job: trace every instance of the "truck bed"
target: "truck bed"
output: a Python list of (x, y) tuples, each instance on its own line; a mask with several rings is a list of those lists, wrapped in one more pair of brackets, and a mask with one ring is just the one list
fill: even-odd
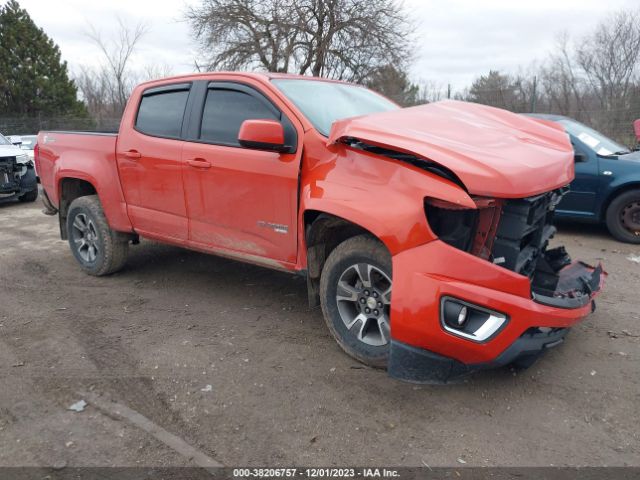
[(111, 225), (126, 231), (131, 228), (125, 214), (126, 206), (120, 184), (116, 159), (116, 147), (118, 134), (105, 132), (88, 132), (40, 131), (37, 142), (39, 150), (36, 161), (41, 183), (49, 200), (55, 208), (59, 208), (66, 179), (76, 179), (90, 183), (93, 190), (100, 193), (106, 215)]
[(58, 163), (63, 158), (65, 170), (76, 170), (85, 174), (93, 168), (88, 168), (90, 163), (95, 164), (104, 163), (110, 166), (106, 169), (110, 174), (110, 178), (117, 171), (115, 161), (115, 152), (117, 137), (117, 133), (99, 132), (51, 131), (40, 131), (37, 142), (39, 150), (38, 163), (37, 167), (42, 185), (49, 194), (53, 203), (57, 205), (58, 201), (55, 188), (57, 176), (59, 172)]

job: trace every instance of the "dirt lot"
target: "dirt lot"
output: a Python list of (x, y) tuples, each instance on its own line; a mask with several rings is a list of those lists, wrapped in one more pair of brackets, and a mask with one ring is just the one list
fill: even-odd
[[(57, 219), (40, 214), (40, 204), (25, 205), (11, 202), (0, 205), (0, 466), (101, 466), (179, 466), (189, 464), (189, 460), (132, 422), (95, 407), (90, 398), (110, 399), (128, 407), (224, 465), (409, 465), (416, 466), (479, 465), (640, 465), (640, 265), (627, 259), (630, 254), (640, 254), (639, 248), (614, 242), (599, 228), (580, 225), (562, 225), (558, 238), (574, 256), (594, 263), (602, 258), (611, 276), (595, 313), (569, 334), (567, 342), (525, 372), (516, 373), (506, 369), (478, 374), (459, 384), (444, 386), (416, 386), (391, 380), (384, 372), (362, 367), (343, 353), (329, 335), (319, 311), (307, 311), (304, 279), (146, 241), (133, 248), (125, 271), (107, 278), (92, 278), (79, 271), (66, 243), (58, 239)], [(66, 408), (82, 398), (90, 403), (80, 414)]]

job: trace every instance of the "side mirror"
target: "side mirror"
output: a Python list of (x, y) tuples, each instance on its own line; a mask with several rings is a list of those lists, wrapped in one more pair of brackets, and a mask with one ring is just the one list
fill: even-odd
[(588, 158), (586, 154), (578, 152), (574, 152), (574, 159), (575, 163), (587, 162), (588, 160)]
[(9, 136), (8, 139), (13, 145), (20, 146), (22, 143), (22, 138), (19, 136), (15, 136), (15, 135), (13, 136)]
[(284, 136), (284, 130), (282, 124), (276, 120), (264, 119), (251, 119), (243, 122), (239, 131), (238, 138), (240, 145), (246, 148), (284, 152), (289, 148), (285, 145)]

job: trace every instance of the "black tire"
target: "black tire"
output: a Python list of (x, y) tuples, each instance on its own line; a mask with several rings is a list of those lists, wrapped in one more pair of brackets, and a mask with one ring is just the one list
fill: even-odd
[[(391, 256), (383, 244), (368, 235), (360, 235), (346, 240), (337, 246), (330, 254), (322, 270), (320, 285), (320, 297), (323, 314), (328, 327), (337, 342), (346, 353), (366, 365), (381, 368), (386, 366), (389, 354), (390, 300), (392, 269)], [(365, 316), (364, 310), (367, 300), (376, 295), (376, 299), (381, 299), (384, 291), (388, 292), (383, 301), (376, 304), (380, 306), (378, 316), (354, 322), (350, 330), (347, 326), (349, 321), (342, 316), (356, 315), (356, 317)], [(348, 300), (338, 300), (338, 283), (346, 278), (352, 274), (357, 288), (352, 290), (357, 297), (356, 301)], [(369, 290), (361, 284), (361, 288), (357, 286), (362, 276), (358, 274), (359, 266), (370, 265), (369, 274), (373, 281)], [(348, 292), (341, 287), (341, 293)], [(373, 345), (365, 342), (381, 343)], [(371, 316), (375, 312), (370, 309)], [(361, 337), (367, 340), (358, 338), (359, 332)], [(388, 289), (384, 288), (388, 283)]]
[[(126, 262), (128, 251), (128, 240), (124, 238), (117, 232), (110, 229), (98, 198), (95, 194), (77, 198), (70, 205), (67, 217), (67, 233), (70, 247), (73, 254), (84, 272), (94, 276), (101, 276), (113, 273), (121, 269)], [(95, 251), (86, 245), (96, 246)], [(84, 224), (86, 229), (81, 228)]]
[(619, 241), (634, 244), (640, 244), (640, 190), (632, 190), (623, 193), (614, 198), (608, 207), (606, 213), (606, 224), (611, 235)]
[(28, 192), (18, 197), (20, 202), (28, 203), (36, 201), (38, 197), (38, 188), (36, 187), (35, 189)]

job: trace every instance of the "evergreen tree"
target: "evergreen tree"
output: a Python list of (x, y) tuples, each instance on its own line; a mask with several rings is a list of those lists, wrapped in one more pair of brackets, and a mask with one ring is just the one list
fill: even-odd
[(420, 98), (420, 87), (410, 82), (406, 72), (392, 65), (386, 65), (375, 70), (371, 76), (364, 82), (367, 87), (376, 91), (393, 100), (403, 106), (412, 106), (426, 102)]
[(531, 84), (520, 77), (516, 77), (494, 70), (490, 70), (488, 75), (482, 75), (474, 80), (464, 100), (483, 104), (505, 109), (516, 112), (526, 112), (530, 111), (532, 89)]
[(0, 10), (0, 116), (68, 115), (87, 116), (84, 104), (77, 100), (77, 88), (69, 77), (66, 62), (62, 61), (59, 47), (32, 20), (26, 10), (21, 8), (16, 0), (9, 0)]

